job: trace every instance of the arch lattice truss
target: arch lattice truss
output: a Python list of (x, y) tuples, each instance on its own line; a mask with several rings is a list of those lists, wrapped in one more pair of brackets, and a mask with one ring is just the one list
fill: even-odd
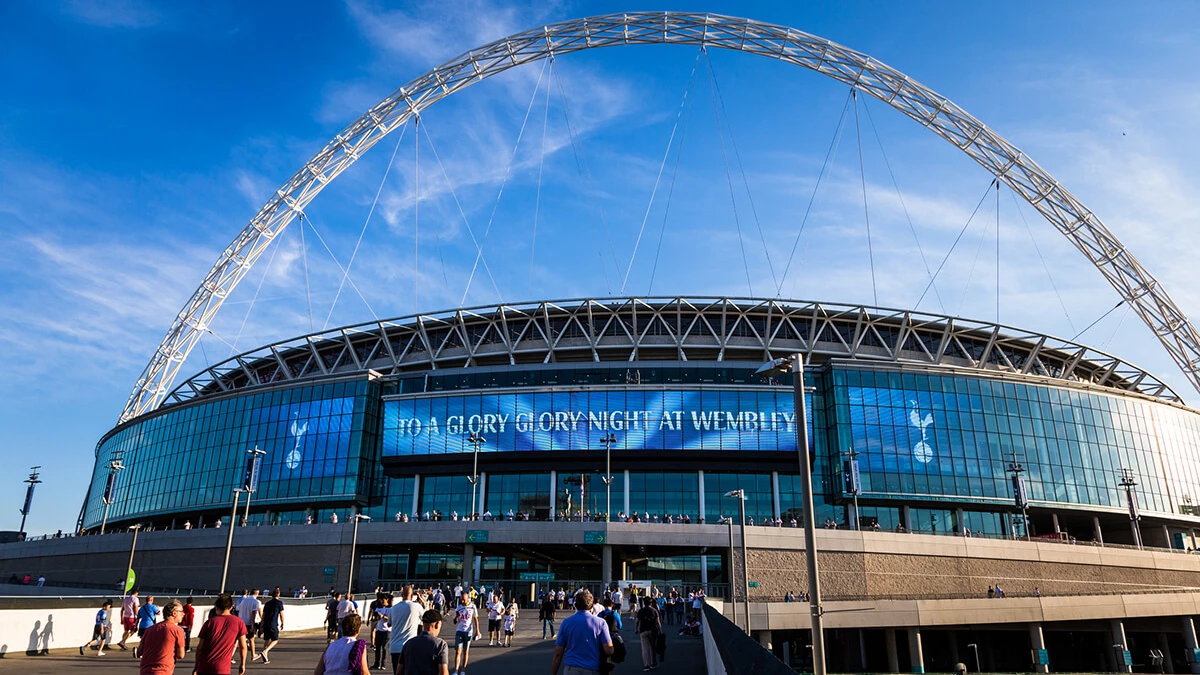
[(829, 41), (791, 28), (743, 19), (705, 14), (656, 12), (598, 16), (552, 24), (504, 38), (458, 57), (401, 87), (343, 130), (299, 170), (272, 197), (224, 251), (178, 315), (135, 386), (120, 418), (122, 422), (157, 407), (164, 399), (185, 360), (231, 292), (272, 242), (323, 188), (384, 137), (438, 101), (474, 83), (523, 64), (586, 49), (633, 44), (681, 44), (736, 50), (784, 61), (821, 73), (881, 100), (959, 148), (1031, 204), (1095, 266), (1155, 334), (1196, 389), (1200, 392), (1200, 335), (1155, 279), (1091, 211), (1017, 148), (949, 100), (874, 58)]

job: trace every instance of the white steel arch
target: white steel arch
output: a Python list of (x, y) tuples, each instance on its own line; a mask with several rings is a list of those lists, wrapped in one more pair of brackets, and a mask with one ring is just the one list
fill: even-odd
[(735, 50), (781, 60), (824, 74), (885, 102), (959, 148), (1031, 204), (1094, 265), (1155, 334), (1196, 389), (1200, 392), (1200, 335), (1155, 279), (1091, 211), (1017, 148), (949, 100), (874, 58), (829, 41), (788, 27), (711, 14), (650, 12), (597, 16), (551, 24), (504, 38), (466, 53), (418, 77), (388, 96), (334, 137), (274, 194), (226, 249), (181, 310), (137, 382), (120, 418), (121, 423), (160, 405), (188, 355), (230, 293), (274, 239), (322, 189), (385, 136), (434, 103), (478, 81), (529, 62), (586, 49), (631, 44), (685, 44)]

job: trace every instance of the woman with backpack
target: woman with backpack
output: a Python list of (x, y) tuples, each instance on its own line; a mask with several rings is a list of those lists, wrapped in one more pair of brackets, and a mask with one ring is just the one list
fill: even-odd
[(343, 636), (329, 643), (314, 671), (314, 675), (365, 675), (369, 673), (367, 658), (368, 648), (367, 642), (358, 638), (362, 625), (362, 618), (357, 614), (350, 614), (342, 618), (339, 626)]

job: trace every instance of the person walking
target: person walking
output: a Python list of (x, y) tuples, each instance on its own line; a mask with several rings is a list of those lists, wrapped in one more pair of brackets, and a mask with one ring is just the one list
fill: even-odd
[(472, 641), (479, 639), (481, 635), (479, 630), (478, 611), (467, 595), (463, 595), (460, 599), (460, 606), (456, 609), (455, 616), (456, 629), (455, 636), (455, 645), (456, 651), (454, 675), (465, 675), (469, 657), (469, 649)]
[(378, 604), (368, 617), (373, 626), (372, 639), (372, 644), (374, 648), (374, 668), (382, 670), (387, 659), (390, 639), (390, 615), (391, 595), (379, 593)]
[(556, 599), (556, 595), (552, 590), (542, 602), (539, 609), (539, 618), (542, 622), (543, 630), (542, 640), (546, 640), (548, 628), (550, 639), (555, 637)]
[(502, 619), (503, 627), (503, 647), (511, 647), (512, 640), (515, 633), (517, 619), (519, 611), (518, 605), (514, 598), (505, 609)]
[(358, 638), (362, 625), (362, 618), (353, 612), (342, 619), (339, 626), (342, 637), (328, 644), (312, 675), (348, 675), (355, 673), (365, 675), (369, 673), (366, 642)]
[[(145, 603), (139, 609), (137, 615), (137, 634), (140, 641), (146, 631), (154, 625), (161, 611), (154, 602), (155, 599), (153, 595), (148, 595)], [(132, 653), (135, 658), (139, 658), (139, 649), (136, 645)]]
[(186, 600), (183, 606), (183, 617), (179, 624), (180, 628), (184, 631), (184, 637), (185, 653), (191, 651), (191, 647), (190, 643), (194, 622), (195, 609), (193, 605), (193, 599), (190, 595)]
[(255, 638), (261, 623), (263, 604), (259, 599), (260, 591), (257, 587), (248, 593), (245, 588), (236, 605), (237, 616), (246, 624), (249, 650), (252, 659), (256, 659)]
[(123, 631), (122, 639), (116, 645), (123, 651), (127, 650), (126, 643), (129, 637), (136, 633), (137, 629), (137, 615), (139, 606), (138, 589), (135, 588), (130, 590), (128, 594), (122, 601), (121, 614), (121, 620)]
[(234, 602), (230, 594), (221, 594), (214, 603), (213, 616), (204, 623), (199, 631), (193, 675), (230, 675), (235, 648), (238, 648), (238, 674), (243, 675), (246, 670), (248, 647), (245, 623), (239, 618), (231, 614)]
[(326, 620), (327, 642), (331, 642), (337, 638), (338, 628), (338, 607), (340, 603), (341, 596), (335, 591), (331, 589), (330, 596), (325, 605), (326, 613)]
[(607, 622), (590, 612), (595, 602), (592, 595), (587, 589), (577, 593), (574, 597), (575, 612), (563, 620), (560, 627), (552, 660), (552, 668), (551, 675), (559, 675), (560, 666), (564, 675), (601, 675), (602, 656), (607, 657), (613, 654), (613, 645)]
[(270, 664), (269, 651), (278, 644), (280, 634), (284, 626), (284, 605), (279, 587), (275, 587), (271, 594), (271, 599), (264, 605), (261, 611), (261, 622), (260, 629), (264, 642), (264, 647), (255, 658), (260, 658), (264, 664)]
[[(184, 632), (178, 625), (184, 614), (183, 607), (177, 600), (171, 600), (163, 609), (164, 621), (147, 628), (141, 638), (137, 651), (140, 655), (139, 675), (173, 675), (177, 661), (185, 656)], [(147, 607), (153, 600), (148, 597)]]
[(407, 641), (395, 664), (394, 675), (448, 675), (448, 644), (438, 636), (442, 625), (442, 614), (437, 608), (426, 611), (422, 616), (422, 632), (414, 638)]
[(501, 621), (505, 610), (505, 606), (502, 599), (498, 597), (493, 593), (489, 592), (486, 604), (488, 611), (488, 620), (489, 646), (496, 646), (502, 644), (501, 625)]
[(111, 614), (112, 602), (106, 599), (96, 615), (96, 621), (94, 626), (92, 639), (79, 649), (81, 656), (85, 655), (86, 650), (96, 644), (98, 650), (96, 656), (104, 656), (104, 646), (110, 642), (112, 635)]
[(388, 639), (388, 649), (391, 655), (390, 659), (393, 672), (398, 668), (399, 657), (406, 642), (417, 636), (422, 625), (423, 607), (413, 600), (414, 589), (410, 584), (401, 589), (399, 600), (394, 601), (388, 612), (390, 627), (390, 633)]
[(637, 613), (635, 620), (635, 631), (640, 636), (643, 667), (643, 672), (657, 668), (658, 663), (655, 649), (658, 634), (662, 631), (661, 619), (653, 598), (645, 597), (642, 601), (642, 607)]

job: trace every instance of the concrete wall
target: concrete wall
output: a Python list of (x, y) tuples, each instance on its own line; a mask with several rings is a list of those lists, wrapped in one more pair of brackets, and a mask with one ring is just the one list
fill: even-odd
[[(89, 598), (80, 600), (72, 607), (5, 609), (0, 612), (0, 655), (6, 658), (44, 649), (76, 649), (91, 639), (96, 613), (102, 601)], [(302, 601), (285, 598), (285, 630), (292, 631), (320, 628), (325, 620), (324, 599)], [(198, 625), (211, 606), (211, 598), (196, 599)], [(113, 620), (114, 642), (120, 639), (119, 603)], [(161, 595), (156, 602), (160, 607), (171, 599)], [(37, 600), (29, 599), (26, 604), (37, 604)], [(193, 631), (193, 638), (199, 633), (198, 626)], [(129, 643), (138, 641), (135, 635)]]

